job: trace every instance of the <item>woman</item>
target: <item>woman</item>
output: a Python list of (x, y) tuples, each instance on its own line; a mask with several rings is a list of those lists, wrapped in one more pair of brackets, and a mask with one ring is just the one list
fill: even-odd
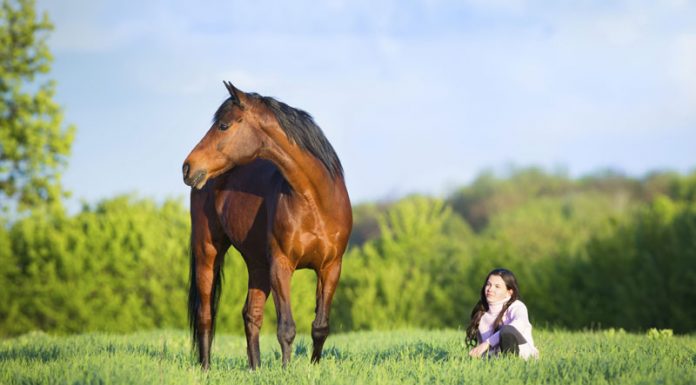
[(527, 307), (521, 301), (516, 279), (512, 272), (505, 269), (499, 268), (490, 272), (481, 290), (480, 299), (472, 311), (466, 338), (467, 343), (476, 346), (470, 350), (469, 355), (473, 357), (480, 357), (485, 354), (489, 356), (504, 353), (514, 354), (526, 359), (530, 357), (538, 358), (538, 351), (535, 347), (532, 336), (532, 327), (528, 319)]

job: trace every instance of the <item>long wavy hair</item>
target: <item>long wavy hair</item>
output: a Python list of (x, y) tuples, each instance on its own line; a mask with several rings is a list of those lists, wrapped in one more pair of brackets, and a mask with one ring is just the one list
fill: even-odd
[(496, 268), (487, 275), (480, 292), (480, 298), (478, 302), (474, 307), (471, 313), (471, 319), (466, 331), (466, 344), (474, 346), (480, 342), (479, 324), (482, 317), (489, 309), (489, 305), (485, 295), (485, 289), (489, 278), (494, 275), (501, 277), (505, 283), (507, 290), (512, 290), (511, 298), (505, 303), (494, 323), (494, 330), (498, 330), (502, 325), (504, 314), (512, 303), (521, 298), (516, 278), (512, 272), (503, 268)]

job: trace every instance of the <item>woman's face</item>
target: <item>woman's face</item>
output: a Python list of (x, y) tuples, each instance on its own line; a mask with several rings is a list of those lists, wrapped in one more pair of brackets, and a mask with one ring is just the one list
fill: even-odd
[(488, 303), (498, 302), (508, 297), (512, 296), (513, 290), (511, 289), (507, 289), (506, 285), (502, 277), (495, 275), (491, 275), (488, 279), (485, 286), (485, 293), (486, 299)]

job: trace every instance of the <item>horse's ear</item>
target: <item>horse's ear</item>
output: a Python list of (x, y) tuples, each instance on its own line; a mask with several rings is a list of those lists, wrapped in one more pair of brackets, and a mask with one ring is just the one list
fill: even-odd
[(226, 81), (223, 81), (223, 83), (227, 89), (230, 94), (230, 95), (234, 102), (240, 106), (242, 105), (240, 96), (241, 92), (230, 82)]

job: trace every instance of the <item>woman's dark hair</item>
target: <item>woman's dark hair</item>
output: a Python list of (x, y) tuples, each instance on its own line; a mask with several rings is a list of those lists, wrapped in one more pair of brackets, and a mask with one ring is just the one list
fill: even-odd
[(488, 274), (480, 291), (480, 298), (478, 302), (474, 307), (471, 313), (471, 319), (466, 331), (466, 343), (469, 345), (478, 345), (480, 337), (478, 328), (482, 316), (490, 309), (485, 294), (485, 289), (489, 278), (494, 275), (501, 277), (505, 283), (507, 290), (512, 290), (511, 298), (505, 303), (494, 323), (494, 330), (498, 331), (503, 321), (503, 316), (510, 305), (516, 300), (521, 299), (516, 278), (512, 272), (506, 269), (500, 268), (496, 268)]

